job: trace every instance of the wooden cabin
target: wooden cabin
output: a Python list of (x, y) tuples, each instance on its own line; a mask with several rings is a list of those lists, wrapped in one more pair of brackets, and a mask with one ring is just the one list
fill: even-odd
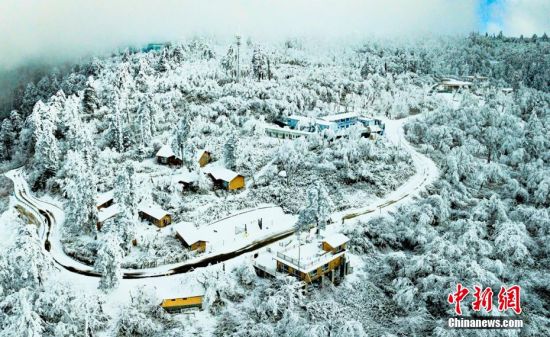
[(245, 187), (245, 181), (243, 176), (235, 172), (225, 168), (219, 167), (212, 168), (208, 167), (203, 171), (210, 176), (214, 183), (215, 187), (222, 188), (228, 190), (235, 190), (240, 189)]
[(102, 210), (101, 209), (110, 207), (114, 202), (114, 190), (111, 190), (97, 195), (96, 198), (96, 206), (98, 210)]
[(177, 158), (172, 149), (168, 144), (164, 144), (159, 150), (156, 154), (157, 162), (158, 163), (164, 165), (182, 165), (182, 160), (179, 158)]
[(211, 154), (210, 152), (203, 149), (202, 150), (198, 150), (196, 155), (196, 159), (200, 166), (201, 167), (203, 167), (207, 165), (211, 160)]
[(176, 233), (176, 237), (182, 242), (183, 246), (193, 251), (201, 252), (205, 252), (207, 243), (206, 236), (201, 233), (194, 225), (193, 223), (185, 222), (181, 222), (174, 225), (174, 229)]
[(192, 295), (190, 296), (180, 296), (167, 298), (163, 299), (162, 303), (160, 304), (162, 308), (169, 312), (176, 312), (181, 311), (187, 309), (195, 308), (202, 309), (203, 305), (203, 301), (204, 295)]
[(155, 204), (148, 204), (146, 205), (140, 205), (138, 213), (141, 219), (148, 221), (153, 224), (161, 228), (166, 226), (170, 224), (172, 220), (171, 216), (168, 212), (164, 210), (159, 206)]

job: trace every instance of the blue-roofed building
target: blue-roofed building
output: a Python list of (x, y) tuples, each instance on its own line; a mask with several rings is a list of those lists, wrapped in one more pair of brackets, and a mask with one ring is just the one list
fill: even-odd
[(293, 115), (279, 119), (280, 125), (286, 126), (294, 130), (300, 130), (310, 132), (321, 132), (325, 130), (331, 130), (335, 132), (348, 128), (354, 125), (360, 124), (367, 128), (370, 126), (377, 126), (376, 130), (382, 130), (378, 133), (383, 134), (385, 127), (381, 120), (372, 118), (360, 117), (357, 113), (351, 112), (343, 113), (321, 117), (316, 119), (309, 117)]
[(334, 123), (337, 125), (337, 129), (341, 129), (351, 127), (349, 126), (355, 125), (358, 121), (359, 116), (357, 113), (349, 112), (348, 113), (344, 113), (326, 116), (319, 118), (322, 120), (329, 123)]
[(144, 52), (148, 52), (153, 50), (156, 51), (161, 50), (165, 45), (165, 43), (149, 43), (149, 44), (141, 49), (143, 53)]
[(286, 118), (286, 120), (285, 124), (289, 126), (289, 127), (293, 129), (297, 129), (299, 126), (304, 127), (306, 127), (314, 123), (314, 120), (310, 118), (303, 116), (291, 115)]

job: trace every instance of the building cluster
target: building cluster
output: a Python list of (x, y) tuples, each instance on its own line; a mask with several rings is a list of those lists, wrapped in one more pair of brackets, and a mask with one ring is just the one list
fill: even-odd
[[(170, 213), (164, 210), (158, 205), (154, 203), (143, 203), (138, 206), (138, 214), (141, 219), (155, 225), (160, 228), (167, 226), (172, 222), (172, 217)], [(97, 227), (99, 231), (103, 225), (107, 220), (112, 218), (119, 214), (120, 210), (118, 206), (114, 201), (114, 190), (110, 190), (96, 196), (96, 206), (98, 210), (98, 220)]]
[[(245, 187), (245, 180), (243, 176), (231, 170), (222, 167), (218, 167), (211, 165), (207, 165), (212, 161), (211, 153), (206, 150), (202, 149), (197, 151), (195, 156), (195, 160), (199, 165), (204, 173), (212, 180), (214, 187), (229, 190), (237, 190)], [(181, 166), (183, 163), (181, 159), (176, 156), (169, 145), (163, 145), (156, 154), (157, 163), (164, 165), (168, 165)], [(191, 172), (187, 172), (179, 175), (179, 182), (184, 190), (192, 189), (192, 187), (198, 178), (196, 174)]]
[(287, 246), (283, 244), (278, 247), (258, 254), (254, 260), (254, 266), (258, 276), (274, 277), (279, 274), (286, 274), (294, 276), (307, 284), (316, 283), (322, 285), (328, 282), (335, 284), (340, 283), (346, 275), (352, 273), (352, 268), (349, 260), (346, 254), (349, 238), (342, 234), (328, 234), (323, 238), (315, 238), (307, 240), (305, 243), (291, 244)]
[[(475, 92), (475, 89), (479, 87), (479, 85), (483, 83), (487, 83), (489, 77), (474, 75), (476, 76), (447, 76), (440, 78), (438, 83), (432, 87), (431, 92), (442, 93), (454, 93), (460, 91), (466, 90), (470, 90)], [(508, 94), (513, 92), (513, 88), (500, 88), (501, 92)]]
[(374, 138), (379, 135), (384, 135), (385, 125), (381, 120), (367, 117), (363, 117), (356, 113), (352, 112), (348, 112), (317, 118), (312, 118), (303, 116), (293, 115), (279, 119), (277, 122), (280, 127), (276, 126), (269, 126), (264, 129), (268, 136), (285, 139), (291, 139), (310, 136), (316, 133), (320, 133), (326, 131), (330, 131), (336, 138), (346, 136), (344, 130), (356, 125), (360, 127), (363, 136)]

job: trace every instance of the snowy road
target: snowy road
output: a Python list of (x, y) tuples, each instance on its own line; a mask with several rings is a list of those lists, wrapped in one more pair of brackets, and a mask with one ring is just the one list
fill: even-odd
[(396, 209), (400, 205), (411, 200), (415, 196), (439, 177), (439, 171), (436, 165), (430, 158), (419, 152), (405, 140), (403, 126), (407, 120), (417, 117), (419, 115), (397, 120), (384, 120), (386, 127), (386, 133), (385, 137), (392, 143), (405, 149), (410, 153), (415, 169), (415, 174), (395, 190), (380, 199), (370, 203), (370, 204), (360, 208), (350, 209), (343, 211), (334, 213), (332, 218), (334, 222), (338, 222), (360, 217), (365, 215), (386, 212)]
[[(386, 138), (391, 142), (406, 149), (411, 155), (417, 172), (401, 186), (384, 197), (363, 207), (334, 213), (332, 217), (334, 222), (327, 230), (338, 231), (339, 223), (352, 219), (361, 219), (379, 213), (391, 211), (401, 204), (411, 200), (416, 195), (426, 186), (433, 182), (439, 175), (438, 169), (431, 159), (417, 152), (404, 138), (402, 126), (408, 119), (386, 120)], [(39, 234), (45, 250), (49, 252), (54, 261), (65, 270), (77, 274), (96, 277), (100, 276), (92, 267), (74, 259), (66, 254), (63, 250), (60, 238), (60, 226), (64, 221), (64, 212), (59, 206), (33, 197), (20, 169), (8, 171), (5, 175), (13, 181), (15, 198), (19, 206), (31, 214), (39, 221)], [(213, 253), (209, 253), (182, 263), (171, 264), (158, 267), (138, 270), (123, 269), (123, 279), (161, 278), (167, 276), (189, 272), (197, 268), (215, 264), (232, 259), (243, 254), (254, 251), (289, 236), (293, 233), (292, 227), (284, 226), (276, 232), (272, 232), (244, 245), (228, 247)]]

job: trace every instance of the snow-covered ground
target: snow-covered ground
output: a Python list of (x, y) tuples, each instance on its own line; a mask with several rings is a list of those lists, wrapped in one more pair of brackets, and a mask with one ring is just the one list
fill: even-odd
[[(212, 232), (211, 243), (213, 248), (205, 254), (186, 262), (139, 270), (122, 270), (127, 274), (139, 274), (140, 279), (123, 279), (120, 285), (108, 298), (108, 307), (113, 310), (130, 300), (129, 291), (142, 286), (155, 289), (160, 298), (173, 291), (175, 295), (190, 284), (194, 284), (204, 269), (213, 269), (242, 264), (245, 259), (251, 259), (252, 252), (239, 254), (218, 264), (191, 270), (185, 273), (173, 274), (173, 270), (188, 264), (196, 263), (217, 254), (225, 254), (238, 251), (255, 243), (267, 242), (278, 236), (284, 237), (293, 232), (294, 217), (283, 213), (279, 207), (265, 207), (252, 210), (245, 210), (204, 227), (205, 233)], [(49, 238), (51, 245), (50, 254), (58, 265), (58, 280), (67, 282), (82, 291), (89, 292), (97, 291), (99, 277), (93, 275), (93, 268), (75, 260), (65, 254), (60, 241), (60, 226), (64, 220), (63, 210), (56, 201), (47, 202), (33, 197), (20, 169), (16, 169), (5, 173), (14, 183), (15, 197), (12, 201), (12, 206), (19, 205), (43, 221), (40, 230), (40, 236), (44, 243), (47, 237), (48, 221), (52, 224)], [(389, 212), (399, 205), (408, 201), (438, 177), (439, 173), (434, 163), (427, 157), (419, 153), (404, 140), (402, 127), (407, 119), (395, 120), (386, 120), (386, 137), (393, 143), (403, 147), (411, 153), (417, 172), (408, 181), (393, 192), (363, 207), (334, 213), (332, 217), (334, 223), (326, 228), (327, 234), (340, 232), (343, 216), (352, 219), (347, 221), (354, 221), (367, 218), (380, 212)], [(263, 219), (264, 229), (260, 231), (257, 224), (259, 218)], [(247, 224), (247, 233), (242, 231)], [(279, 244), (275, 242), (270, 245)]]

